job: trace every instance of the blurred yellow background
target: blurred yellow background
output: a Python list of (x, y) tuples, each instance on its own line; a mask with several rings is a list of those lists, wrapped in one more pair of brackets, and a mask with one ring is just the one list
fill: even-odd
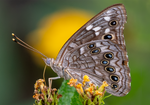
[[(127, 11), (128, 20), (124, 30), (125, 40), (129, 58), (129, 64), (131, 71), (132, 84), (131, 85), (131, 90), (129, 94), (123, 97), (117, 97), (113, 96), (105, 100), (106, 105), (146, 105), (150, 103), (149, 97), (150, 89), (150, 75), (149, 65), (150, 53), (150, 37), (149, 33), (150, 15), (150, 0), (0, 0), (0, 34), (0, 84), (0, 104), (5, 105), (31, 105), (35, 102), (32, 98), (34, 88), (33, 87), (36, 80), (42, 77), (44, 67), (44, 63), (40, 55), (26, 49), (22, 47), (11, 41), (11, 33), (13, 32), (19, 37), (29, 44), (37, 49), (47, 56), (55, 58), (63, 45), (68, 39), (74, 33), (91, 18), (104, 9), (109, 6), (118, 3), (123, 3)], [(46, 73), (46, 78), (51, 77), (57, 76), (48, 66)], [(63, 79), (53, 81), (53, 87), (59, 88)]]

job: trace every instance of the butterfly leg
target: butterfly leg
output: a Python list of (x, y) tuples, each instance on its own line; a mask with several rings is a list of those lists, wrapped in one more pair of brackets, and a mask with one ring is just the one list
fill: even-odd
[(73, 78), (73, 77), (66, 68), (64, 71), (72, 78)]
[(61, 77), (50, 77), (52, 78), (48, 78), (49, 86), (49, 99), (51, 94), (52, 81), (53, 80), (59, 79)]

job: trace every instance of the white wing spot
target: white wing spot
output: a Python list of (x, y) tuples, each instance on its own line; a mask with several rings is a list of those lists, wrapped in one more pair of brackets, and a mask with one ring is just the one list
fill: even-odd
[(95, 32), (95, 35), (98, 36), (100, 32)]
[(96, 45), (96, 47), (100, 47), (101, 45), (101, 44), (97, 42)]
[(89, 55), (85, 53), (84, 56), (85, 56)]
[(77, 60), (77, 56), (74, 55), (73, 58), (74, 61)]
[(102, 46), (101, 48), (101, 52), (106, 52), (111, 50), (108, 50), (108, 46)]
[(111, 13), (110, 9), (109, 11), (108, 9), (107, 14)]
[(131, 83), (130, 81), (130, 85), (131, 87)]
[(127, 95), (129, 92), (126, 93), (126, 94)]
[(72, 43), (68, 46), (73, 47), (77, 47), (77, 44), (76, 43)]
[(105, 28), (105, 33), (109, 33), (110, 31), (110, 29), (108, 27), (106, 30)]
[(80, 50), (80, 54), (83, 54), (84, 52), (84, 47), (81, 47)]
[(92, 29), (95, 31), (97, 31), (101, 29), (101, 27), (96, 27)]
[(92, 56), (93, 59), (98, 59), (98, 57), (96, 56)]
[(129, 62), (127, 62), (128, 67), (129, 66)]
[(105, 17), (103, 18), (107, 21), (110, 21), (110, 17)]
[(89, 30), (93, 28), (93, 25), (90, 25), (86, 27), (86, 30)]
[(67, 60), (69, 60), (69, 57), (64, 58)]
[(131, 76), (131, 74), (129, 73), (130, 78)]
[(97, 68), (96, 66), (95, 68), (99, 70), (98, 66)]

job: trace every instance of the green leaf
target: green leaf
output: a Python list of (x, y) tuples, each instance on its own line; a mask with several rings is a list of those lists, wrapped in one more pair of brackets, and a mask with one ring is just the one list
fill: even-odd
[(70, 87), (67, 83), (70, 81), (68, 80), (64, 80), (61, 87), (60, 88), (58, 92), (58, 94), (61, 94), (62, 96), (59, 100), (58, 105), (82, 105), (81, 101), (79, 97), (79, 95), (74, 87)]
[(80, 97), (78, 92), (76, 91), (75, 90), (74, 94), (71, 99), (71, 105), (83, 105), (82, 102), (83, 98), (82, 100), (82, 97)]

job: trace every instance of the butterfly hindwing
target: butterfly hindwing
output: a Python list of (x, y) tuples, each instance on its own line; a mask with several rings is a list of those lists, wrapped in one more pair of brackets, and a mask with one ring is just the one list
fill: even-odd
[[(106, 80), (109, 85), (109, 86), (110, 87), (106, 88), (107, 92), (117, 96), (121, 96), (126, 94), (129, 92), (130, 88), (130, 80), (128, 74), (129, 68), (127, 65), (125, 68), (123, 64), (122, 66), (122, 62), (125, 60), (124, 55), (121, 48), (116, 44), (110, 41), (100, 41), (96, 40), (98, 41), (92, 41), (85, 44), (79, 46), (75, 49), (71, 50), (69, 54), (68, 52), (65, 56), (64, 63), (63, 65), (74, 78), (78, 78), (78, 81), (82, 82), (83, 77), (84, 75), (88, 75), (89, 76), (91, 81), (98, 86), (102, 85), (102, 82)], [(116, 85), (117, 87), (115, 88), (111, 86)], [(113, 80), (117, 78), (119, 80)]]

